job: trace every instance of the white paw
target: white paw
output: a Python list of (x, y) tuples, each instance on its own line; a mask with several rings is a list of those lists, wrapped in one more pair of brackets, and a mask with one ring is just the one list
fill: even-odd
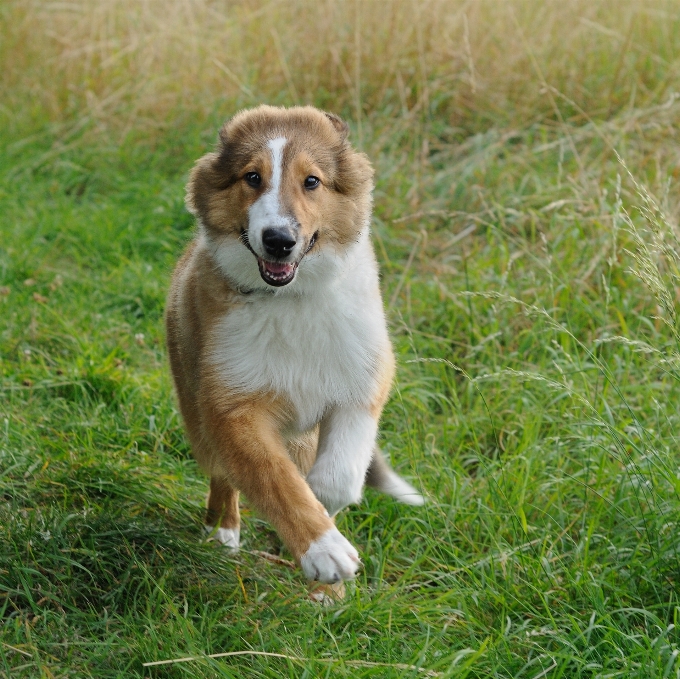
[(361, 502), (365, 470), (347, 468), (340, 470), (319, 460), (314, 466), (307, 477), (307, 482), (317, 498), (324, 506), (330, 515), (333, 516), (346, 506)]
[(311, 543), (307, 551), (301, 558), (301, 565), (305, 574), (309, 580), (314, 580), (326, 583), (333, 583), (354, 578), (360, 564), (358, 552), (342, 535), (336, 528), (331, 528), (317, 540)]
[(205, 525), (204, 529), (212, 538), (219, 542), (233, 552), (238, 551), (240, 543), (240, 528), (216, 528)]

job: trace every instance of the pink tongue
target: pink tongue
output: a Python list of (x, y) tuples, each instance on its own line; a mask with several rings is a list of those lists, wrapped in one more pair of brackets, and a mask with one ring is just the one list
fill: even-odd
[(293, 265), (289, 263), (280, 263), (264, 262), (264, 265), (267, 271), (274, 274), (287, 273), (291, 271), (293, 267)]

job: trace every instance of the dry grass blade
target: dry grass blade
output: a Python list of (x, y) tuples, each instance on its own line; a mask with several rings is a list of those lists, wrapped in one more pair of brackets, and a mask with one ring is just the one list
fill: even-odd
[(23, 655), (27, 657), (32, 658), (32, 654), (26, 651), (11, 645), (4, 642), (0, 642), (5, 647), (15, 652)]
[(295, 569), (297, 565), (292, 561), (264, 551), (260, 550), (253, 550), (249, 552), (256, 556), (258, 556), (270, 562), (275, 564), (284, 566), (288, 568)]
[[(235, 651), (230, 652), (157, 661), (143, 663), (142, 667), (148, 667), (198, 661), (206, 659), (213, 659), (242, 656), (265, 657), (284, 659), (299, 663), (308, 664), (310, 660), (287, 654), (259, 651)], [(314, 662), (334, 664), (342, 663), (351, 667), (379, 667), (415, 671), (427, 677), (439, 677), (443, 675), (439, 672), (416, 666), (402, 663), (386, 663), (357, 660), (343, 660), (332, 658), (315, 658)]]

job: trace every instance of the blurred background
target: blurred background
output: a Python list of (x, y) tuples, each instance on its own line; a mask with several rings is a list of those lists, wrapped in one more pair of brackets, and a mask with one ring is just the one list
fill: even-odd
[[(424, 150), (426, 159), (444, 145), (493, 128), (511, 128), (551, 121), (585, 124), (589, 116), (601, 121), (666, 101), (677, 85), (677, 19), (674, 2), (606, 1), (527, 2), (443, 1), (349, 2), (206, 2), (198, 0), (82, 2), (6, 1), (2, 6), (3, 124), (17, 134), (49, 124), (72, 125), (62, 133), (73, 135), (85, 128), (105, 130), (117, 141), (131, 133), (166, 134), (263, 101), (280, 104), (312, 104), (339, 112), (355, 124), (360, 143), (374, 142), (383, 135), (402, 145), (405, 127)], [(559, 96), (548, 92), (549, 86), (559, 90)]]

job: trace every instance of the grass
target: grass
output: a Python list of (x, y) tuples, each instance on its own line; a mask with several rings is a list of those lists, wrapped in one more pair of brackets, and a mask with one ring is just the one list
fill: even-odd
[[(61, 3), (8, 1), (0, 7), (0, 462), (0, 676), (17, 677), (382, 677), (655, 678), (679, 676), (680, 479), (678, 449), (680, 245), (677, 175), (680, 69), (680, 17), (673, 2), (401, 2), (383, 3), (233, 2)], [(218, 124), (239, 107), (261, 103), (309, 102), (341, 113), (378, 170), (373, 233), (400, 373), (382, 424), (382, 444), (399, 470), (425, 490), (430, 502), (422, 508), (404, 507), (369, 491), (364, 503), (341, 514), (340, 527), (361, 550), (364, 567), (345, 602), (325, 609), (306, 601), (305, 584), (267, 525), (245, 509), (242, 553), (232, 558), (199, 534), (206, 484), (191, 457), (176, 409), (165, 357), (162, 316), (169, 275), (194, 226), (183, 206), (183, 188), (191, 163), (213, 144)], [(194, 661), (145, 667), (143, 663), (188, 657)]]

